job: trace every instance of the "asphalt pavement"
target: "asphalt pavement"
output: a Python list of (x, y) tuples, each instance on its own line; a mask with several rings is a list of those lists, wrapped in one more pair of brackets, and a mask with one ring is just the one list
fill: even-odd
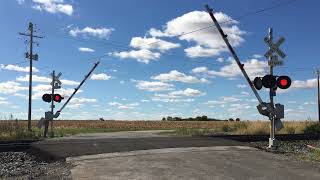
[(301, 179), (320, 179), (320, 167), (309, 162), (297, 161), (285, 156), (266, 152), (247, 146), (247, 143), (218, 137), (172, 137), (160, 134), (160, 131), (144, 131), (142, 132), (128, 132), (106, 133), (85, 134), (68, 137), (50, 139), (33, 143), (31, 148), (33, 152), (41, 155), (49, 160), (66, 159), (66, 161), (75, 165), (71, 170), (71, 175), (73, 179), (153, 179), (215, 179), (219, 180), (248, 179), (286, 179), (290, 180)]

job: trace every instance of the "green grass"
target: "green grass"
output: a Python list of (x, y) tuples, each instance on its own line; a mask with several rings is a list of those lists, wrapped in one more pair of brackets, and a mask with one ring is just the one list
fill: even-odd
[(307, 153), (308, 154), (298, 156), (299, 159), (299, 157), (303, 160), (316, 162), (320, 162), (320, 150), (311, 150), (311, 152)]

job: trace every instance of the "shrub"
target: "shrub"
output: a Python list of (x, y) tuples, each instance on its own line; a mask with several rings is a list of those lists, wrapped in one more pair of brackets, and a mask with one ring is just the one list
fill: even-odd
[(233, 118), (229, 118), (229, 121), (234, 121)]
[(236, 121), (240, 121), (240, 118), (236, 118)]
[(311, 124), (307, 125), (305, 129), (304, 128), (304, 133), (309, 134), (313, 134), (320, 133), (320, 124), (318, 123), (313, 123), (315, 124)]

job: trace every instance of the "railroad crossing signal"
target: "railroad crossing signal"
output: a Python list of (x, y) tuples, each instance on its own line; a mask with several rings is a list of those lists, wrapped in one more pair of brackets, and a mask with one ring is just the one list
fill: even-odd
[(254, 85), (257, 90), (261, 90), (263, 88), (261, 87), (269, 88), (273, 88), (274, 90), (279, 87), (281, 89), (286, 89), (290, 87), (291, 85), (291, 81), (290, 77), (286, 76), (278, 76), (270, 75), (266, 75), (263, 77), (256, 77), (253, 82)]
[(52, 100), (59, 103), (63, 100), (61, 99), (64, 99), (64, 97), (63, 97), (59, 94), (55, 94), (54, 93), (53, 98), (51, 94), (44, 94), (42, 97), (43, 101), (48, 102), (48, 103), (52, 102)]
[(286, 40), (284, 39), (286, 38), (282, 37), (276, 42), (278, 43), (273, 43), (270, 39), (269, 37), (265, 37), (264, 40), (268, 45), (270, 48), (265, 54), (264, 56), (267, 58), (272, 57), (274, 52), (276, 52), (281, 58), (285, 58), (286, 57), (285, 53), (281, 50), (280, 50), (279, 46)]

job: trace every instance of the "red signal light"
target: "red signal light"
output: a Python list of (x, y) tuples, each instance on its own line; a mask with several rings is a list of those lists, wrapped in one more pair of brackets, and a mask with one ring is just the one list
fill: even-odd
[(290, 77), (286, 76), (279, 76), (277, 80), (277, 86), (281, 89), (286, 89), (290, 87), (291, 85), (291, 81)]
[(285, 79), (281, 79), (280, 82), (281, 87), (282, 86), (286, 86), (288, 83), (289, 82)]
[(59, 102), (60, 103), (62, 99), (65, 99), (59, 94), (54, 94), (54, 98), (53, 98), (55, 102)]

